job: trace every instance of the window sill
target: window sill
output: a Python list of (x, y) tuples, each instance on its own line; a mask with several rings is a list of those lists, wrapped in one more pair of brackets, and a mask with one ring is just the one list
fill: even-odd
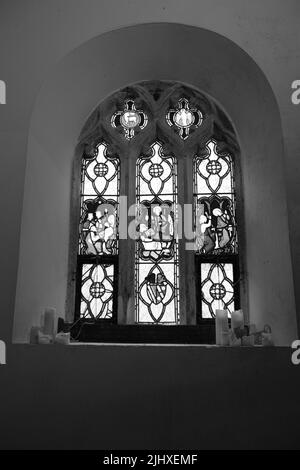
[(248, 346), (249, 345), (241, 346), (222, 346), (214, 344), (173, 343), (132, 343), (100, 342), (84, 342), (72, 341), (68, 344), (63, 344), (55, 343), (43, 344), (19, 343), (13, 343), (13, 345), (34, 346), (32, 347), (40, 346), (53, 348), (66, 347), (95, 347), (147, 347), (145, 348), (151, 347), (155, 348), (159, 347), (166, 348), (192, 348), (215, 349), (240, 350), (251, 349), (270, 349), (287, 348), (287, 346), (275, 346), (269, 347), (260, 345)]
[(73, 330), (71, 324), (61, 323), (58, 331), (63, 331), (68, 332), (72, 328), (72, 338), (81, 343), (89, 343), (101, 344), (105, 343), (112, 344), (149, 344), (168, 345), (172, 344), (179, 345), (215, 345), (215, 324), (211, 321), (207, 321), (197, 325), (146, 325), (137, 324), (129, 325), (124, 325), (102, 322), (90, 323), (92, 322), (84, 322), (75, 324)]
[[(249, 345), (241, 346), (224, 346), (213, 344), (203, 344), (181, 343), (112, 343), (106, 343), (84, 342), (71, 342), (66, 346), (94, 346), (125, 347), (162, 347), (164, 348), (169, 347), (197, 348), (197, 347), (209, 349), (254, 349), (261, 348), (265, 349), (269, 347), (260, 345), (248, 346)], [(273, 349), (276, 346), (272, 346)]]

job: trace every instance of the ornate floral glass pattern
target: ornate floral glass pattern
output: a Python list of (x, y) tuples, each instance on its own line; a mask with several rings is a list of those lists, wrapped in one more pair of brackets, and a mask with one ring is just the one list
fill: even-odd
[(183, 98), (178, 101), (177, 109), (170, 109), (166, 116), (167, 122), (170, 126), (175, 126), (180, 136), (183, 140), (187, 139), (191, 131), (197, 128), (202, 124), (203, 118), (201, 111), (196, 109), (190, 109), (189, 102), (187, 99)]
[(81, 168), (81, 196), (78, 265), (81, 270), (81, 277), (80, 281), (81, 289), (77, 294), (80, 298), (80, 317), (95, 320), (112, 319), (114, 298), (113, 293), (113, 285), (115, 281), (115, 261), (118, 254), (118, 223), (120, 164), (118, 157), (109, 155), (107, 145), (104, 141), (95, 146), (94, 152), (90, 155), (84, 155)]
[(201, 283), (201, 302), (200, 309), (202, 318), (214, 318), (216, 309), (226, 309), (230, 311), (235, 307), (236, 295), (238, 288), (236, 284), (236, 275), (238, 271), (238, 252), (235, 210), (235, 195), (232, 157), (228, 153), (219, 153), (217, 149), (217, 142), (213, 139), (208, 142), (202, 155), (194, 157), (194, 205), (195, 227), (195, 248), (199, 263)]
[(229, 309), (233, 306), (234, 296), (233, 267), (232, 263), (201, 263), (201, 281), (202, 303), (202, 318), (210, 318), (215, 317), (215, 309)]
[(123, 111), (118, 111), (112, 116), (111, 121), (111, 125), (116, 128), (122, 126), (124, 131), (125, 137), (128, 141), (134, 137), (136, 128), (144, 129), (147, 125), (148, 119), (147, 115), (141, 110), (136, 110), (135, 105), (133, 100), (126, 100)]
[(114, 265), (104, 264), (83, 264), (82, 269), (81, 294), (80, 313), (82, 318), (101, 319), (111, 319), (113, 311), (113, 291), (114, 269)]
[(176, 159), (172, 156), (165, 156), (160, 143), (156, 142), (151, 146), (149, 155), (141, 156), (137, 162), (137, 225), (135, 286), (136, 292), (136, 322), (141, 323), (154, 323), (177, 324), (179, 320), (178, 265), (178, 253), (177, 240), (174, 228), (176, 218), (177, 188)]
[(107, 155), (107, 146), (104, 142), (97, 146), (93, 157), (84, 158), (82, 162), (82, 182), (81, 205), (80, 236), (79, 250), (80, 254), (86, 254), (101, 255), (105, 254), (116, 255), (118, 248), (118, 235), (117, 231), (118, 217), (119, 187), (119, 157), (111, 157)]
[(232, 160), (230, 154), (219, 154), (217, 151), (217, 145), (216, 141), (212, 140), (206, 146), (207, 153), (203, 156), (196, 156), (194, 160), (194, 206), (195, 220), (196, 242), (196, 251), (201, 254), (225, 254), (237, 252), (237, 240), (235, 214), (235, 200), (233, 174)]

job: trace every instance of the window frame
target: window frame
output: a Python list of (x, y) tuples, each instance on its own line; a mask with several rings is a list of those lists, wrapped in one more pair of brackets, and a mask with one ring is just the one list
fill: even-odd
[[(239, 157), (240, 149), (233, 126), (222, 110), (217, 107), (213, 100), (197, 90), (196, 95), (209, 104), (205, 106), (211, 110), (204, 117), (202, 125), (184, 143), (166, 122), (164, 109), (152, 120), (148, 118), (148, 125), (132, 139), (128, 141), (111, 126), (108, 118), (113, 114), (129, 92), (129, 88), (116, 93), (99, 105), (89, 118), (80, 136), (75, 155), (72, 180), (71, 223), (69, 257), (69, 276), (66, 306), (67, 314), (64, 329), (73, 327), (75, 321), (74, 331), (81, 331), (83, 323), (93, 324), (93, 331), (89, 327), (89, 334), (82, 334), (82, 341), (143, 342), (214, 343), (214, 319), (203, 319), (199, 314), (199, 289), (196, 289), (196, 282), (200, 280), (200, 263), (210, 260), (208, 256), (203, 257), (185, 249), (186, 238), (178, 239), (178, 262), (180, 273), (180, 324), (171, 326), (134, 324), (134, 317), (128, 305), (134, 296), (135, 240), (129, 239), (119, 239), (119, 254), (116, 262), (118, 278), (117, 282), (118, 290), (114, 294), (114, 308), (113, 321), (101, 320), (84, 322), (74, 314), (74, 302), (78, 306), (78, 266), (78, 262), (74, 263), (74, 253), (77, 255), (80, 202), (78, 195), (81, 178), (81, 160), (85, 149), (103, 140), (113, 152), (117, 154), (120, 160), (120, 195), (128, 195), (128, 207), (135, 203), (135, 184), (130, 184), (135, 178), (136, 161), (154, 141), (161, 141), (164, 152), (172, 152), (177, 157), (178, 205), (190, 204), (193, 208), (193, 157), (211, 139), (217, 140), (218, 146), (231, 154), (233, 164), (236, 198), (236, 214), (239, 245), (239, 255), (230, 255), (230, 260), (226, 257), (227, 261), (234, 262), (234, 279), (240, 279), (239, 287), (235, 292), (235, 308), (244, 307), (247, 303), (247, 292), (245, 278), (245, 244), (243, 214), (242, 182)], [(171, 83), (164, 93), (167, 96), (186, 86), (180, 83)], [(107, 118), (105, 122), (98, 110), (104, 104)], [(177, 333), (169, 329), (178, 328)], [(221, 115), (223, 124), (219, 125)], [(139, 89), (139, 85), (132, 87)], [(131, 181), (129, 175), (133, 175)]]

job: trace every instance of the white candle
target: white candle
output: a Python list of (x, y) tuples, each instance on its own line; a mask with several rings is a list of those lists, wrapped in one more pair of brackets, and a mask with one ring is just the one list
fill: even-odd
[(39, 340), (39, 336), (40, 328), (41, 327), (33, 326), (30, 331), (30, 344), (38, 344)]
[(43, 334), (43, 333), (39, 331), (38, 334), (38, 343), (41, 344), (50, 344), (52, 341), (53, 337), (50, 335)]
[(135, 311), (134, 306), (135, 304), (133, 295), (128, 298), (127, 307), (127, 317), (126, 322), (129, 324), (134, 324), (135, 322)]
[(43, 333), (46, 335), (54, 335), (54, 325), (55, 321), (56, 311), (54, 308), (46, 308), (44, 314), (44, 324)]
[(61, 344), (67, 345), (70, 344), (70, 335), (69, 331), (68, 333), (59, 332), (55, 337), (55, 342)]
[(216, 328), (216, 344), (219, 345), (228, 345), (229, 343), (229, 331), (228, 318), (228, 314), (227, 310), (216, 310), (215, 324)]
[(262, 335), (262, 346), (274, 346), (274, 343), (272, 337), (272, 333), (267, 333), (263, 332)]
[(238, 327), (243, 328), (244, 324), (244, 317), (243, 310), (239, 309), (241, 310), (234, 311), (232, 312), (231, 317), (231, 329), (233, 330)]
[(123, 298), (120, 294), (118, 297), (118, 323), (126, 323), (125, 313), (124, 311)]

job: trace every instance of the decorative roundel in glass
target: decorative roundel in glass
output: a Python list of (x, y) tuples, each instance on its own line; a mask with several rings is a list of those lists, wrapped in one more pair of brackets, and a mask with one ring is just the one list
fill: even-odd
[(105, 288), (102, 283), (96, 282), (94, 282), (90, 287), (90, 293), (92, 297), (96, 298), (100, 298), (105, 292), (106, 291)]
[(163, 166), (160, 164), (155, 163), (151, 165), (149, 169), (149, 174), (153, 177), (159, 177), (163, 174), (164, 170)]
[(217, 161), (211, 161), (207, 164), (206, 169), (209, 174), (219, 174), (222, 168), (222, 165)]
[(138, 125), (139, 125), (140, 121), (140, 117), (138, 113), (134, 111), (126, 111), (125, 113), (121, 115), (121, 123), (123, 127), (128, 129), (132, 129)]
[(223, 298), (226, 294), (226, 290), (223, 285), (219, 283), (214, 283), (210, 288), (210, 293), (213, 299), (214, 299), (218, 300)]
[(184, 109), (182, 108), (175, 113), (174, 118), (174, 122), (178, 127), (183, 128), (190, 127), (193, 123), (195, 119), (192, 112), (189, 110)]
[(108, 166), (104, 163), (98, 163), (94, 168), (94, 172), (96, 176), (104, 177), (108, 172)]
[(180, 136), (183, 140), (187, 139), (191, 131), (194, 130), (201, 125), (203, 120), (203, 116), (200, 110), (194, 108), (190, 108), (189, 101), (185, 98), (181, 98), (178, 102), (176, 109), (170, 109), (166, 116), (167, 123), (171, 126), (175, 126)]
[(114, 113), (111, 119), (111, 123), (112, 127), (117, 128), (121, 126), (123, 128), (125, 137), (128, 141), (134, 137), (136, 130), (140, 130), (145, 128), (148, 122), (148, 118), (146, 114), (141, 110), (137, 110), (134, 103), (134, 100), (126, 100), (123, 111), (118, 111)]

